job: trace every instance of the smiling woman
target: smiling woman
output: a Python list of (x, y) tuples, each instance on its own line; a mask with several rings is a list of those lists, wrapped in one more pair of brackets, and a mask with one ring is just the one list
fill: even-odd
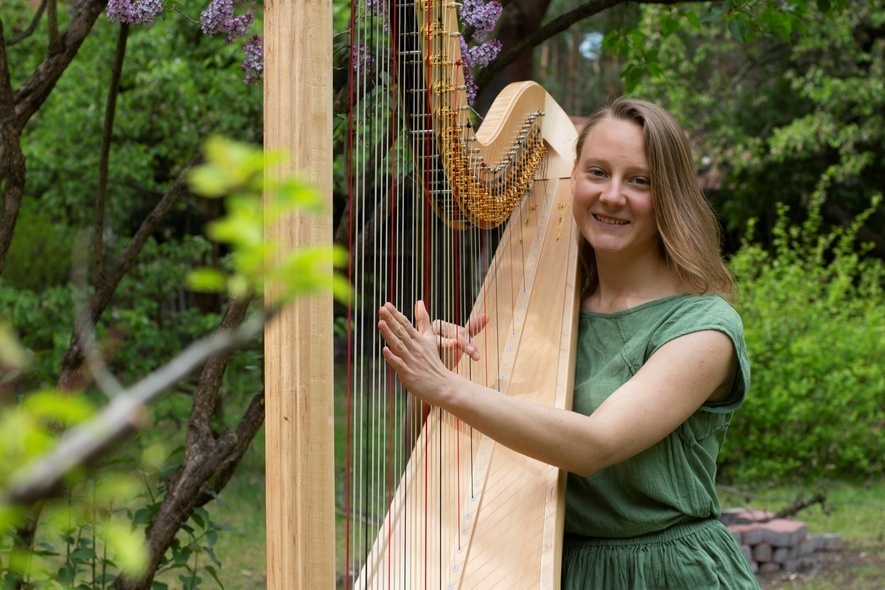
[[(623, 221), (630, 221), (622, 217), (627, 211), (646, 212), (654, 224), (659, 252), (667, 266), (675, 272), (674, 277), (683, 289), (699, 293), (709, 292), (718, 294), (729, 300), (733, 298), (734, 280), (721, 258), (719, 223), (698, 186), (690, 150), (681, 127), (665, 110), (645, 101), (620, 99), (588, 120), (579, 136), (576, 147), (577, 160), (572, 180), (575, 200), (575, 212), (586, 209), (594, 193), (588, 186), (590, 174), (597, 190), (603, 182), (611, 194), (605, 195), (592, 212)], [(589, 237), (581, 241), (581, 261), (584, 271), (585, 291), (594, 291), (598, 283), (597, 264), (601, 263)], [(616, 185), (606, 181), (614, 164), (618, 165)], [(584, 220), (575, 217), (579, 228), (584, 232)], [(601, 157), (607, 166), (599, 166), (595, 160)], [(646, 256), (656, 255), (655, 249), (647, 249)]]
[(728, 303), (734, 283), (719, 254), (716, 219), (699, 190), (684, 132), (663, 109), (641, 100), (620, 99), (590, 119), (577, 140), (577, 157), (571, 178), (574, 214), (585, 266), (577, 342), (572, 410), (550, 407), (493, 390), (449, 370), (440, 358), (441, 343), (423, 303), (416, 306), (414, 323), (390, 303), (380, 309), (379, 329), (387, 344), (382, 354), (409, 391), (423, 402), (440, 407), (502, 445), (568, 472), (562, 564), (562, 588), (759, 588), (742, 550), (718, 519), (719, 505), (715, 490), (716, 460), (733, 413), (743, 402), (749, 386), (749, 366), (740, 318)]

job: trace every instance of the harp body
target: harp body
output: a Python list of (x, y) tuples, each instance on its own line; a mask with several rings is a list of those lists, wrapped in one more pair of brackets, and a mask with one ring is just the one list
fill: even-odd
[[(436, 408), (430, 411), (355, 588), (438, 588), (511, 589), (558, 588), (564, 503), (565, 475), (559, 469), (513, 452)], [(488, 278), (483, 301), (477, 301), (475, 313), (494, 308), (496, 317), (473, 342), (490, 362), (462, 360), (457, 370), (476, 382), (496, 388), (505, 394), (561, 408), (570, 408), (578, 305), (576, 286), (576, 242), (572, 227), (570, 186), (566, 178), (535, 182), (536, 190), (524, 202), (505, 232), (502, 242), (524, 243), (530, 252), (524, 260), (512, 257), (497, 262), (497, 276)]]
[[(412, 100), (402, 99), (421, 194), (453, 233), (471, 226), (490, 228), (503, 223), (495, 251), (468, 315), (488, 314), (490, 322), (473, 341), (482, 354), (479, 362), (463, 358), (455, 370), (473, 381), (509, 395), (560, 408), (570, 409), (578, 309), (576, 228), (573, 220), (570, 181), (576, 136), (575, 126), (542, 87), (530, 82), (511, 85), (499, 95), (478, 131), (473, 132), (463, 91), (464, 82), (457, 36), (450, 31), (456, 18), (454, 4), (431, 1), (399, 4), (390, 19), (402, 28), (414, 22), (414, 29), (399, 37), (397, 51), (404, 63), (399, 77)], [(377, 533), (364, 543), (363, 554), (353, 557), (347, 587), (396, 589), (435, 588), (558, 588), (564, 507), (565, 474), (553, 467), (511, 451), (439, 409), (430, 409), (417, 440), (385, 501), (383, 515), (376, 523)], [(410, 316), (412, 302), (408, 295), (395, 302)], [(442, 318), (464, 324), (469, 318)]]

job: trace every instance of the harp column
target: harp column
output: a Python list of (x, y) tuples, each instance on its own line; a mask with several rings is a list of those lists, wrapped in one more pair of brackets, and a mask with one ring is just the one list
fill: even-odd
[[(265, 330), (266, 484), (267, 530), (267, 585), (272, 590), (334, 588), (335, 574), (333, 441), (333, 391), (332, 304), (331, 295), (298, 300), (284, 309)], [(266, 150), (283, 148), (289, 156), (286, 161), (266, 171), (269, 176), (303, 172), (327, 199), (327, 216), (296, 216), (265, 227), (266, 235), (288, 249), (301, 245), (332, 242), (332, 0), (266, 0), (264, 22), (264, 142)], [(264, 296), (271, 303), (276, 295), (269, 289)]]

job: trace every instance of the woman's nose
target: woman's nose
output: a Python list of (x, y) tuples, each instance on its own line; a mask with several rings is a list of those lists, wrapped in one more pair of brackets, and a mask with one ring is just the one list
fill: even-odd
[(618, 205), (622, 204), (624, 199), (622, 183), (616, 179), (612, 179), (604, 188), (600, 196), (600, 200), (607, 204), (614, 205)]

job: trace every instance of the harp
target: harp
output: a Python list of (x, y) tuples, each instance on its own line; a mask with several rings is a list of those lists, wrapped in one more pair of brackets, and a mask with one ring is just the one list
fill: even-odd
[[(269, 328), (265, 339), (267, 406), (268, 587), (332, 587), (330, 569), (338, 568), (340, 588), (558, 588), (565, 476), (557, 469), (510, 451), (436, 408), (425, 409), (421, 427), (410, 434), (399, 420), (408, 413), (405, 394), (382, 362), (375, 324), (377, 307), (389, 299), (409, 315), (415, 299), (427, 300), (432, 315), (460, 325), (485, 312), (490, 322), (474, 340), (483, 358), (477, 363), (462, 358), (452, 369), (502, 393), (564, 408), (570, 407), (578, 306), (576, 232), (571, 213), (570, 177), (576, 133), (573, 123), (541, 87), (530, 82), (511, 85), (501, 93), (476, 131), (466, 99), (455, 3), (436, 1), (375, 0), (354, 5), (351, 19), (352, 45), (361, 51), (362, 35), (383, 47), (373, 57), (392, 56), (390, 63), (366, 62), (352, 71), (361, 104), (381, 106), (379, 110), (360, 110), (355, 100), (348, 125), (353, 147), (351, 219), (354, 229), (353, 280), (366, 285), (351, 314), (347, 365), (349, 445), (358, 450), (337, 483), (331, 482), (331, 444), (316, 441), (329, 439), (329, 368), (312, 373), (314, 361), (331, 367), (331, 358), (315, 360), (298, 350), (295, 372), (290, 368), (293, 342), (302, 334), (330, 355), (331, 308), (299, 307)], [(292, 77), (268, 64), (273, 48), (287, 52), (285, 36), (266, 35), (266, 113), (284, 109), (285, 93), (273, 90), (271, 76)], [(330, 493), (344, 486), (344, 548), (337, 563), (332, 560)], [(292, 21), (304, 36), (300, 47), (307, 50), (313, 31)], [(305, 231), (306, 242), (330, 235), (327, 229)], [(330, 19), (302, 17), (312, 28), (330, 24)], [(270, 5), (266, 22), (287, 18)], [(310, 134), (332, 129), (325, 127), (296, 134), (306, 143)], [(268, 128), (281, 123), (265, 123), (266, 144), (275, 145)], [(304, 67), (310, 70), (329, 62), (325, 57)], [(319, 55), (329, 46), (312, 44)]]

